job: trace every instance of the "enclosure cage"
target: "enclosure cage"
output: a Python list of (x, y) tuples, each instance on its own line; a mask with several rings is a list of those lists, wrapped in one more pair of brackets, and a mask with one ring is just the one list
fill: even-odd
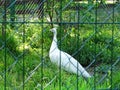
[[(0, 0), (0, 90), (120, 90), (120, 4), (119, 0)], [(59, 49), (67, 53), (73, 57), (84, 67), (86, 71), (90, 73), (91, 78), (85, 78), (76, 74), (70, 73), (64, 70), (59, 65), (59, 67), (51, 62), (49, 56), (49, 52), (53, 38), (53, 33), (49, 31), (52, 27), (57, 29), (57, 37), (58, 41), (57, 44)]]

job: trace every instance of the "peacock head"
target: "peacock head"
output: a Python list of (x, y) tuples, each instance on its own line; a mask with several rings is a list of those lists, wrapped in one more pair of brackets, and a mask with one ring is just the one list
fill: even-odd
[(53, 29), (50, 29), (51, 32), (56, 33), (56, 28), (51, 28)]

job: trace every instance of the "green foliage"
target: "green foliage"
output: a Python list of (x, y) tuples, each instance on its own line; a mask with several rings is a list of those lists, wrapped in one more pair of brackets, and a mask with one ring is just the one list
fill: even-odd
[[(61, 71), (61, 77), (58, 75), (60, 75), (59, 70), (56, 65), (51, 64), (50, 60), (45, 60), (44, 65), (42, 68), (41, 65), (38, 69), (33, 72), (34, 69), (41, 61), (37, 53), (34, 50), (29, 53), (30, 54), (25, 55), (24, 59), (24, 63), (25, 67), (24, 66), (25, 74), (25, 81), (31, 74), (32, 76), (25, 84), (25, 89), (34, 89), (39, 90), (41, 87), (42, 84), (45, 90), (54, 90), (52, 89), (58, 90), (60, 87), (60, 81), (58, 80), (61, 80), (61, 87), (63, 90), (70, 89), (68, 90), (78, 89), (76, 88), (83, 90), (87, 90), (89, 88), (90, 90), (94, 89), (94, 84), (96, 85), (96, 89), (110, 89), (111, 85), (111, 73), (112, 75), (112, 80), (113, 78), (112, 85), (113, 90), (114, 88), (118, 89), (119, 87), (120, 78), (119, 77), (120, 73), (119, 70), (120, 70), (118, 65), (118, 69), (112, 73), (109, 71), (107, 76), (99, 85), (98, 82), (102, 76), (105, 74), (98, 72), (95, 73), (98, 75), (94, 75), (96, 76), (89, 79), (87, 79), (87, 81), (82, 77), (77, 77), (76, 75), (66, 72), (62, 70)], [(23, 72), (22, 68), (23, 62), (22, 57), (14, 67), (7, 72), (7, 89), (12, 90), (13, 88), (20, 89), (23, 87), (18, 87), (22, 84), (23, 80)], [(7, 60), (10, 62), (7, 62), (7, 64), (8, 66), (12, 64), (13, 58), (8, 55), (7, 56)], [(3, 88), (4, 88), (4, 80), (2, 76), (3, 75), (0, 75), (0, 79), (1, 79), (0, 83), (0, 87)], [(0, 64), (4, 64), (4, 60), (2, 60), (1, 59)], [(3, 66), (0, 65), (0, 69), (4, 69)], [(101, 67), (108, 67), (105, 65), (101, 65)], [(41, 73), (41, 68), (44, 72), (42, 73)], [(11, 87), (12, 84), (15, 87)], [(2, 53), (0, 53), (0, 55), (2, 55)], [(43, 74), (43, 78), (42, 75), (42, 74)]]
[(9, 25), (8, 24), (6, 31), (4, 31), (4, 35), (1, 30), (0, 32), (0, 43), (1, 41), (0, 46), (2, 46), (3, 44), (4, 48), (6, 44), (6, 48), (9, 53), (9, 51), (16, 55), (20, 54), (18, 53), (20, 52), (16, 50), (18, 49), (16, 49), (18, 45), (18, 41), (17, 40), (19, 39), (17, 39), (14, 31), (10, 29)]
[[(8, 39), (7, 39), (8, 41), (10, 37), (12, 37), (12, 39), (15, 43), (12, 44), (17, 44), (16, 47), (17, 49), (13, 48), (9, 48), (12, 49), (17, 50), (22, 53), (24, 49), (25, 50), (29, 51), (25, 54), (24, 58), (20, 57), (18, 62), (14, 65), (12, 67), (7, 73), (7, 80), (9, 81), (8, 85), (7, 89), (13, 89), (9, 86), (10, 84), (9, 83), (12, 83), (16, 88), (20, 85), (22, 84), (23, 76), (22, 78), (23, 72), (22, 67), (23, 63), (23, 59), (24, 59), (25, 71), (25, 81), (30, 75), (34, 75), (29, 79), (25, 85), (26, 90), (27, 89), (34, 89), (39, 90), (40, 87), (41, 89), (41, 84), (44, 84), (43, 85), (46, 90), (59, 89), (59, 84), (61, 78), (61, 87), (63, 90), (66, 89), (72, 90), (76, 88), (77, 88), (77, 80), (78, 78), (78, 88), (83, 90), (92, 89), (94, 88), (94, 82), (95, 78), (97, 83), (98, 82), (100, 77), (105, 73), (108, 72), (108, 76), (106, 78), (101, 84), (96, 84), (96, 88), (100, 89), (107, 88), (109, 89), (111, 86), (111, 82), (109, 78), (111, 77), (111, 72), (106, 69), (111, 66), (104, 64), (100, 65), (102, 66), (97, 67), (97, 75), (86, 82), (82, 77), (76, 78), (78, 77), (76, 75), (68, 73), (62, 70), (61, 71), (61, 76), (60, 78), (58, 73), (59, 69), (56, 66), (51, 63), (48, 57), (44, 58), (44, 62), (43, 67), (40, 66), (33, 74), (32, 72), (41, 61), (42, 54), (42, 48), (43, 50), (43, 56), (49, 55), (48, 54), (49, 50), (53, 36), (53, 33), (49, 31), (50, 27), (46, 26), (43, 28), (40, 27), (39, 24), (26, 24), (23, 27), (21, 26), (18, 31), (10, 31), (8, 34), (10, 35)], [(104, 51), (97, 58), (97, 62), (108, 63), (109, 65), (111, 58), (111, 49), (112, 51), (111, 45), (114, 45), (116, 53), (113, 54), (117, 55), (115, 57), (119, 55), (117, 50), (119, 49), (119, 41), (118, 37), (114, 36), (114, 42), (112, 43), (108, 41), (111, 40), (111, 36), (112, 34), (110, 29), (105, 26), (101, 28), (97, 31), (95, 35), (93, 35), (90, 39), (90, 37), (95, 31), (93, 30), (93, 26), (90, 26), (82, 25), (78, 27), (81, 29), (75, 28), (79, 26), (64, 26), (60, 29), (59, 27), (58, 30), (58, 44), (60, 49), (61, 47), (61, 50), (65, 51), (72, 55), (83, 65), (88, 65), (94, 58), (94, 53), (98, 54), (102, 49)], [(113, 80), (114, 78), (113, 84), (113, 88), (115, 87), (119, 87), (119, 84), (117, 84), (119, 81), (119, 76), (117, 79), (117, 75), (119, 75), (119, 72), (115, 72), (113, 75)], [(9, 68), (13, 63), (15, 61), (11, 55), (7, 54), (7, 68)], [(0, 51), (0, 56), (1, 54), (2, 59), (0, 62), (0, 69), (4, 71), (4, 51)], [(0, 82), (1, 84), (1, 88), (4, 88), (3, 78)], [(118, 32), (117, 27), (114, 33)], [(110, 46), (108, 47), (110, 48), (105, 48), (106, 45)], [(41, 70), (43, 70), (43, 78), (42, 75)], [(23, 35), (24, 29), (25, 26), (25, 33)], [(23, 42), (23, 37), (25, 40), (24, 44)], [(29, 46), (26, 49), (25, 46)], [(80, 52), (78, 49), (81, 48)], [(10, 45), (14, 47), (16, 46), (12, 45)], [(21, 52), (21, 47), (23, 47)], [(85, 41), (89, 39), (87, 42)], [(84, 45), (82, 48), (80, 47)], [(95, 49), (96, 46), (96, 51)]]
[[(58, 47), (62, 50), (68, 53), (77, 59), (82, 65), (86, 66), (91, 62), (94, 60), (96, 54), (96, 57), (97, 63), (111, 63), (111, 56), (113, 60), (114, 61), (115, 61), (119, 55), (120, 51), (119, 45), (120, 45), (118, 26), (113, 27), (115, 28), (113, 32), (112, 29), (112, 25), (104, 25), (100, 27), (98, 25), (98, 30), (96, 31), (94, 30), (94, 26), (88, 25), (79, 25), (81, 26), (73, 25), (65, 25), (67, 26), (63, 26), (60, 30), (60, 28), (58, 28), (58, 37), (57, 35), (58, 41)], [(43, 49), (44, 55), (46, 54), (47, 55), (49, 51), (53, 37), (53, 33), (52, 33), (49, 31), (50, 27), (46, 26), (45, 25), (43, 29), (39, 24), (23, 24), (17, 31), (13, 30), (10, 29), (9, 26), (7, 27), (6, 32), (6, 46), (10, 52), (11, 52), (16, 56), (23, 52), (23, 50), (26, 51), (36, 50), (37, 52), (41, 53), (41, 49)], [(1, 33), (1, 41), (0, 45), (1, 47), (4, 42), (4, 41)], [(77, 28), (78, 26), (79, 28), (79, 29)], [(25, 30), (24, 28), (25, 26)]]
[[(80, 26), (79, 25), (80, 29), (76, 28), (76, 26), (71, 26), (63, 27), (61, 31), (58, 28), (58, 40), (59, 40), (58, 44), (60, 49), (67, 52), (78, 60), (81, 64), (86, 66), (87, 65), (94, 60), (96, 54), (96, 60), (98, 64), (100, 63), (104, 63), (108, 64), (111, 63), (111, 59), (112, 57), (112, 61), (116, 61), (117, 57), (118, 57), (120, 52), (119, 51), (120, 48), (119, 47), (120, 43), (118, 34), (114, 34), (119, 32), (117, 26), (114, 26), (117, 28), (113, 31), (115, 32), (113, 34), (111, 29), (112, 25), (107, 25), (99, 27), (98, 26), (98, 31), (94, 31), (94, 27), (89, 25), (84, 26)], [(60, 38), (61, 36), (61, 40)]]
[(120, 76), (119, 78), (120, 72), (114, 72), (113, 75), (113, 87), (116, 87), (114, 88), (119, 89), (120, 87)]

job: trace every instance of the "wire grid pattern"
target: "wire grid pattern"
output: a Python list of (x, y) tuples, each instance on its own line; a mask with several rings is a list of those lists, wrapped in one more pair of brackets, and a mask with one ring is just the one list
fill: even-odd
[[(79, 1), (69, 0), (64, 1), (62, 0), (58, 1), (52, 0), (1, 0), (0, 3), (1, 10), (0, 11), (0, 26), (1, 30), (0, 49), (2, 59), (0, 61), (0, 69), (1, 67), (0, 76), (0, 86), (2, 90), (45, 90), (82, 90), (82, 83), (88, 84), (90, 89), (97, 90), (120, 90), (120, 83), (116, 83), (116, 87), (112, 87), (114, 74), (113, 73), (115, 66), (119, 64), (119, 54), (114, 55), (114, 40), (118, 40), (118, 44), (120, 37), (119, 33), (120, 27), (120, 18), (119, 20), (120, 5), (119, 1), (111, 0), (110, 5), (106, 3), (101, 3), (100, 7), (98, 4), (100, 1), (96, 0), (95, 4), (84, 4), (87, 2), (80, 3)], [(59, 25), (59, 30), (58, 44), (60, 49), (63, 49), (70, 53), (72, 56), (77, 58), (82, 63), (81, 58), (85, 60), (89, 60), (87, 67), (86, 65), (86, 70), (93, 73), (93, 80), (83, 79), (80, 77), (71, 74), (67, 76), (68, 73), (61, 70), (61, 68), (58, 68), (50, 62), (48, 55), (50, 45), (52, 40), (50, 34), (49, 30), (53, 24)], [(99, 63), (99, 58), (106, 57), (102, 54), (105, 52), (109, 54), (105, 59), (110, 61), (104, 73), (97, 67)], [(106, 43), (102, 49), (97, 50), (97, 42), (99, 38), (99, 34), (103, 34), (105, 32), (104, 28), (107, 28), (108, 34), (110, 38), (103, 37)], [(87, 53), (81, 53), (87, 48), (87, 44), (89, 48), (93, 47), (93, 53), (88, 53), (90, 54), (84, 55)], [(87, 31), (80, 30), (85, 28), (84, 27), (90, 28), (90, 33), (85, 37), (81, 37), (83, 33), (87, 33)], [(110, 83), (108, 86), (106, 83), (106, 87), (100, 88), (103, 84), (102, 82), (106, 81), (107, 79)], [(92, 39), (96, 42), (95, 44), (91, 43)], [(110, 52), (106, 51), (110, 47)], [(69, 45), (69, 49), (65, 48)], [(75, 39), (71, 40), (73, 36)], [(28, 59), (31, 58), (32, 62)], [(31, 57), (25, 57), (30, 55)], [(98, 73), (102, 75), (98, 76)], [(32, 38), (27, 37), (28, 35)], [(70, 41), (66, 40), (69, 38)], [(82, 57), (86, 57), (85, 59)], [(99, 40), (102, 41), (102, 39)], [(119, 53), (119, 51), (116, 52)], [(105, 67), (102, 68), (105, 69)], [(62, 75), (65, 74), (65, 76)]]

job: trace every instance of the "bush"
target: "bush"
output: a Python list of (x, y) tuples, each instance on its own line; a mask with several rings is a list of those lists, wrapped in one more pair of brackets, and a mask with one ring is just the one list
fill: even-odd
[[(92, 62), (94, 59), (96, 54), (96, 62), (99, 63), (111, 63), (111, 58), (114, 62), (119, 55), (120, 51), (120, 46), (119, 48), (120, 43), (119, 36), (115, 36), (114, 34), (114, 39), (112, 43), (112, 34), (111, 30), (108, 29), (111, 28), (111, 26), (108, 27), (107, 25), (100, 27), (99, 28), (97, 32), (93, 36), (94, 31), (93, 28), (95, 27), (88, 25), (82, 25), (78, 27), (80, 27), (80, 29), (76, 28), (79, 26), (71, 25), (65, 25), (67, 26), (63, 26), (63, 28), (58, 28), (58, 36), (57, 34), (58, 42), (58, 47), (62, 50), (68, 53), (78, 60), (82, 65), (86, 66)], [(8, 28), (6, 34), (6, 41), (7, 39), (6, 45), (10, 52), (14, 53), (14, 55), (19, 55), (22, 50), (23, 53), (23, 50), (27, 50), (31, 49), (38, 50), (39, 53), (41, 53), (40, 50), (43, 49), (44, 54), (48, 54), (52, 41), (53, 37), (53, 33), (49, 31), (50, 27), (46, 25), (44, 28), (40, 28), (42, 27), (38, 24), (25, 24), (25, 33), (26, 34), (22, 35), (24, 27), (20, 27), (18, 31), (16, 32)], [(117, 33), (118, 31), (117, 26), (114, 32)], [(24, 44), (23, 42), (23, 37), (25, 40)], [(4, 42), (3, 37), (1, 41)], [(23, 49), (20, 48), (22, 47)], [(1, 35), (0, 37), (2, 37)], [(1, 42), (0, 44), (2, 44)]]
[(16, 35), (15, 37), (15, 32), (10, 29), (8, 25), (8, 29), (7, 27), (5, 37), (3, 34), (2, 36), (2, 31), (0, 31), (1, 34), (0, 35), (1, 40), (0, 41), (1, 42), (0, 45), (0, 46), (4, 46), (4, 48), (6, 43), (6, 47), (7, 51), (15, 55), (18, 55), (19, 53), (20, 52), (16, 50), (18, 49), (16, 49), (18, 45), (18, 42), (16, 38), (15, 39)]
[[(77, 29), (79, 28), (74, 28), (77, 26), (73, 26), (63, 27), (61, 31), (59, 29), (58, 32), (58, 38), (59, 42), (58, 43), (60, 49), (68, 53), (78, 60), (81, 64), (85, 66), (89, 64), (96, 58), (96, 65), (98, 63), (104, 63), (108, 64), (111, 63), (111, 59), (114, 62), (117, 58), (119, 56), (120, 50), (119, 50), (120, 48), (118, 43), (120, 43), (119, 38), (119, 37), (114, 34), (113, 37), (113, 42), (112, 39), (112, 30), (109, 30), (109, 27), (110, 29), (112, 25), (108, 27), (107, 25), (100, 27), (98, 27), (98, 32), (97, 30), (96, 34), (92, 35), (94, 32), (93, 27), (88, 25), (84, 26), (80, 26), (80, 30)], [(114, 33), (117, 33), (118, 31), (117, 27), (115, 31), (114, 29)], [(62, 37), (61, 39), (59, 38)], [(71, 28), (68, 28), (69, 27)], [(95, 56), (96, 54), (96, 57)]]

